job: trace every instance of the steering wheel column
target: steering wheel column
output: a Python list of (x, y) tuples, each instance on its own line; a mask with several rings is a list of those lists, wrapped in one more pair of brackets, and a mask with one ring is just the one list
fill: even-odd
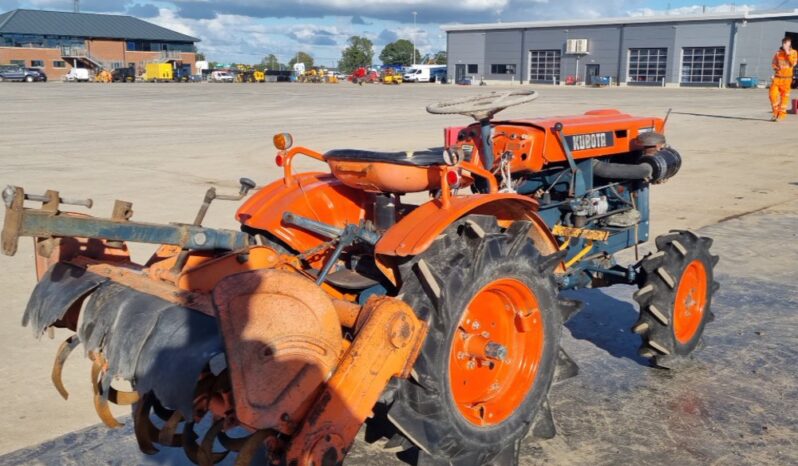
[(429, 113), (436, 114), (458, 114), (471, 117), (480, 123), (482, 145), (483, 149), (482, 160), (484, 167), (490, 171), (493, 167), (493, 149), (491, 121), (494, 115), (508, 107), (519, 105), (535, 100), (539, 95), (536, 91), (528, 90), (515, 90), (503, 92), (497, 92), (432, 104), (426, 108)]

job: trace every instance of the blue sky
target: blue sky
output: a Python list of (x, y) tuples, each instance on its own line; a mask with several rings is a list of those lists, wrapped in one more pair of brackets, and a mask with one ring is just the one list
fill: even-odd
[[(309, 52), (321, 65), (334, 66), (351, 35), (365, 35), (374, 42), (377, 56), (385, 44), (399, 38), (414, 39), (423, 54), (445, 49), (445, 36), (439, 25), (446, 23), (502, 22), (665, 14), (699, 14), (705, 4), (710, 12), (751, 9), (798, 8), (798, 0), (755, 0), (733, 4), (730, 0), (716, 1), (657, 0), (653, 1), (631, 0), (377, 0), (103, 0), (81, 0), (81, 11), (129, 14), (203, 39), (197, 46), (212, 60), (224, 62), (256, 63), (271, 52), (285, 62), (298, 51)], [(0, 12), (15, 8), (34, 8), (72, 11), (73, 0), (0, 0)], [(417, 12), (415, 28), (413, 12)]]

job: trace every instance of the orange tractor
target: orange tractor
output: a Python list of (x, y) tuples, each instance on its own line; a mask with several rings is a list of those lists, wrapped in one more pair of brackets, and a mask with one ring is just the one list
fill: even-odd
[[(664, 141), (664, 120), (604, 109), (573, 117), (503, 121), (492, 118), (502, 109), (534, 100), (534, 91), (513, 91), (429, 106), (428, 112), (470, 115), (476, 123), (447, 130), (444, 150), (388, 153), (349, 149), (320, 152), (294, 145), (289, 133), (275, 135), (276, 159), (285, 176), (251, 195), (236, 212), (240, 230), (203, 228), (204, 216), (214, 199), (243, 200), (256, 185), (244, 178), (238, 195), (223, 195), (209, 189), (193, 224), (151, 224), (132, 221), (132, 204), (118, 200), (109, 219), (61, 210), (65, 205), (91, 206), (91, 200), (62, 198), (56, 191), (34, 196), (15, 186), (2, 192), (7, 209), (2, 236), (3, 253), (14, 255), (20, 236), (34, 237), (38, 282), (22, 319), (38, 337), (58, 326), (72, 332), (57, 354), (52, 375), (57, 390), (67, 398), (60, 374), (68, 354), (81, 343), (92, 362), (93, 401), (100, 418), (111, 427), (119, 426), (107, 404), (132, 404), (135, 436), (143, 453), (153, 454), (163, 447), (180, 447), (197, 464), (214, 464), (236, 451), (236, 464), (341, 465), (362, 424), (388, 438), (386, 446), (403, 450), (412, 461), (456, 465), (515, 464), (523, 437), (551, 438), (555, 431), (547, 396), (553, 384), (576, 374), (576, 365), (559, 346), (563, 323), (581, 304), (558, 297), (559, 290), (624, 283), (639, 285), (640, 319), (632, 329), (642, 337), (641, 353), (658, 366), (672, 367), (696, 347), (711, 313), (716, 258), (708, 252), (712, 241), (685, 230), (656, 238), (657, 251), (624, 266), (616, 263), (615, 253), (648, 240), (649, 188), (677, 174), (682, 156)], [(128, 241), (161, 245), (145, 264), (132, 263), (128, 254)], [(328, 163), (330, 172), (295, 173), (291, 166), (298, 155)], [(429, 192), (429, 200), (416, 206), (405, 194)]]

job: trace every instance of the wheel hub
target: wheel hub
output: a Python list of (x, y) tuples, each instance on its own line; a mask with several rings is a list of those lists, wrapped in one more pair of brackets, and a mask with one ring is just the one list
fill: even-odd
[(533, 386), (543, 350), (544, 330), (537, 299), (533, 291), (521, 281), (513, 279), (501, 279), (490, 283), (478, 291), (467, 306), (455, 331), (450, 354), (449, 375), (452, 398), (460, 414), (471, 423), (480, 426), (488, 426), (498, 424), (508, 418), (521, 404)]
[(673, 327), (675, 339), (684, 345), (692, 340), (699, 328), (703, 318), (707, 299), (707, 275), (705, 265), (697, 259), (689, 263), (685, 269), (680, 280), (674, 305)]

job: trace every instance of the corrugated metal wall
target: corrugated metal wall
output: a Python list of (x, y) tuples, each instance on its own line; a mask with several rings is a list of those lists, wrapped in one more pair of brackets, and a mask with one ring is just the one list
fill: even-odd
[[(483, 77), (488, 80), (518, 81), (529, 82), (529, 50), (561, 50), (560, 80), (577, 73), (581, 80), (585, 78), (587, 65), (599, 65), (599, 75), (612, 77), (613, 81), (628, 82), (629, 48), (667, 48), (666, 82), (674, 86), (681, 82), (682, 54), (684, 47), (725, 47), (724, 82), (733, 83), (739, 75), (741, 62), (746, 65), (746, 74), (766, 80), (771, 76), (770, 61), (786, 32), (798, 33), (798, 18), (786, 20), (722, 20), (707, 22), (610, 25), (527, 29), (491, 30), (480, 32), (448, 32), (448, 54), (450, 79), (455, 79), (455, 64), (479, 64), (478, 78)], [(578, 57), (579, 65), (577, 71), (577, 56), (564, 54), (567, 39), (588, 39), (590, 55)], [(491, 74), (492, 64), (511, 64), (516, 66), (516, 74)]]

